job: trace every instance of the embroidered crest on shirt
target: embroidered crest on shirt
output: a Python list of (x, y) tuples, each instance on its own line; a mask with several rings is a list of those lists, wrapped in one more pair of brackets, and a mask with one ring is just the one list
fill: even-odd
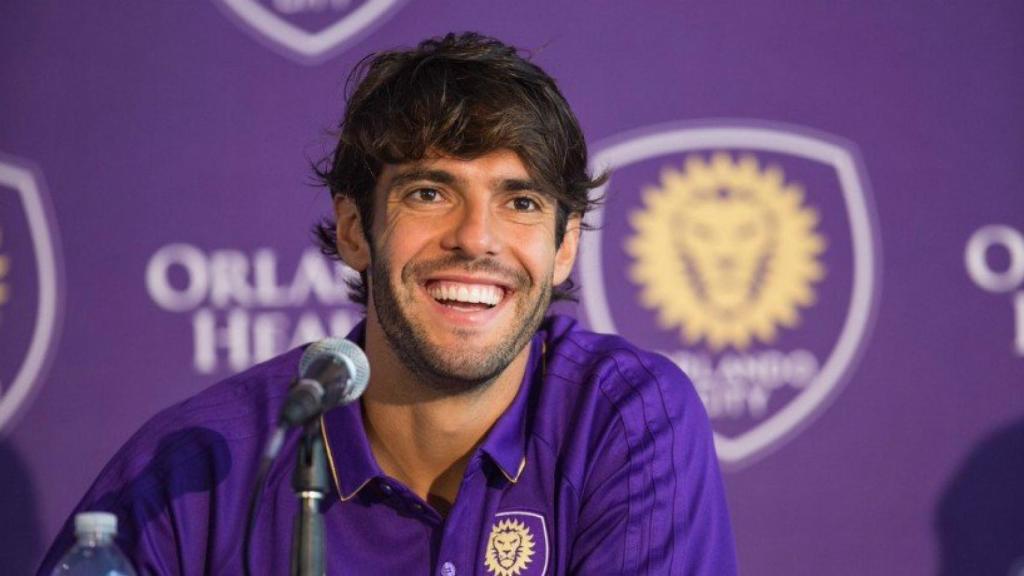
[(543, 516), (529, 512), (504, 512), (496, 514), (488, 540), (484, 558), (487, 573), (496, 576), (529, 576), (546, 574), (547, 564), (547, 532)]

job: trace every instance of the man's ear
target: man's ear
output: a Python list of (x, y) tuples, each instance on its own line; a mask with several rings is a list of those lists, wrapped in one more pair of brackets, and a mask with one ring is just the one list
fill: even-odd
[(553, 279), (553, 284), (556, 286), (568, 279), (577, 255), (581, 231), (581, 218), (578, 214), (569, 217), (561, 244), (556, 250)]
[(354, 201), (347, 197), (339, 195), (334, 198), (336, 222), (337, 250), (343, 261), (350, 267), (359, 272), (367, 271), (370, 261), (370, 253), (369, 244), (365, 235), (359, 211)]

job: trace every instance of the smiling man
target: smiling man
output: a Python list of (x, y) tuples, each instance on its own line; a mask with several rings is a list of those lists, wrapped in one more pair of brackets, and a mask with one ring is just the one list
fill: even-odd
[(556, 246), (557, 201), (535, 182), (515, 151), (500, 148), (471, 159), (462, 159), (431, 149), (420, 159), (382, 166), (373, 195), (373, 224), (365, 229), (356, 203), (344, 195), (337, 196), (337, 245), (343, 259), (359, 272), (368, 270), (369, 298), (364, 345), (371, 360), (373, 383), (362, 400), (369, 439), (382, 470), (444, 513), (454, 503), (468, 458), (518, 392), (531, 354), (528, 345), (541, 323), (550, 302), (552, 286), (567, 280), (577, 248), (579, 215), (569, 218), (571, 229)]
[[(413, 574), (515, 576), (566, 574), (730, 575), (736, 572), (732, 535), (707, 416), (688, 379), (669, 361), (618, 338), (584, 331), (570, 318), (547, 314), (551, 300), (572, 297), (570, 276), (592, 190), (602, 181), (587, 174), (587, 151), (579, 125), (552, 78), (513, 49), (492, 39), (468, 33), (425, 41), (414, 49), (377, 54), (358, 66), (336, 149), (317, 171), (331, 192), (336, 220), (317, 227), (322, 249), (361, 273), (352, 297), (366, 306), (366, 319), (349, 337), (364, 347), (371, 366), (371, 382), (360, 402), (326, 412), (321, 421), (334, 485), (324, 504), (328, 574)], [(121, 543), (143, 574), (240, 573), (246, 501), (258, 460), (302, 351), (298, 349), (241, 374), (156, 417), (113, 459), (79, 507), (117, 512), (124, 528)], [(288, 481), (297, 443), (293, 437), (269, 473), (249, 557), (258, 574), (287, 572), (291, 524), (297, 506)], [(43, 570), (70, 538), (67, 526)]]

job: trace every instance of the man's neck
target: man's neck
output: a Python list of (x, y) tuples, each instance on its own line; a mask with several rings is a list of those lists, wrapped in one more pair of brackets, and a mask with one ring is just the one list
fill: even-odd
[(370, 386), (363, 397), (364, 423), (373, 454), (384, 473), (404, 483), (415, 493), (443, 513), (454, 501), (470, 458), (492, 426), (512, 402), (519, 388), (527, 366), (530, 346), (526, 346), (495, 380), (473, 390), (458, 394), (442, 392), (413, 373), (397, 359), (379, 327), (367, 324), (366, 350), (372, 367)]

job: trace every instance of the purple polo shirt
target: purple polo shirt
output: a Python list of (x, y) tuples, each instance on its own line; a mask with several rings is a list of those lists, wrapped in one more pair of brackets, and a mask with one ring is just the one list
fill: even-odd
[[(327, 574), (362, 574), (520, 576), (567, 574), (646, 574), (729, 575), (737, 573), (733, 540), (708, 419), (688, 379), (668, 359), (640, 350), (620, 338), (581, 331), (572, 318), (549, 317), (532, 340), (528, 368), (516, 397), (471, 457), (453, 507), (445, 518), (396, 480), (382, 473), (367, 442), (359, 403), (329, 411), (322, 420), (334, 487), (324, 502)], [(109, 463), (76, 510), (99, 509), (116, 512), (122, 525), (118, 542), (142, 574), (240, 574), (246, 505), (261, 450), (296, 370), (302, 350), (294, 350), (231, 378), (162, 413), (145, 425)], [(256, 574), (288, 574), (292, 525), (298, 504), (289, 483), (298, 436), (292, 434), (268, 476), (250, 554)], [(39, 571), (46, 575), (73, 539), (69, 519)], [(349, 337), (361, 342), (361, 327)]]

